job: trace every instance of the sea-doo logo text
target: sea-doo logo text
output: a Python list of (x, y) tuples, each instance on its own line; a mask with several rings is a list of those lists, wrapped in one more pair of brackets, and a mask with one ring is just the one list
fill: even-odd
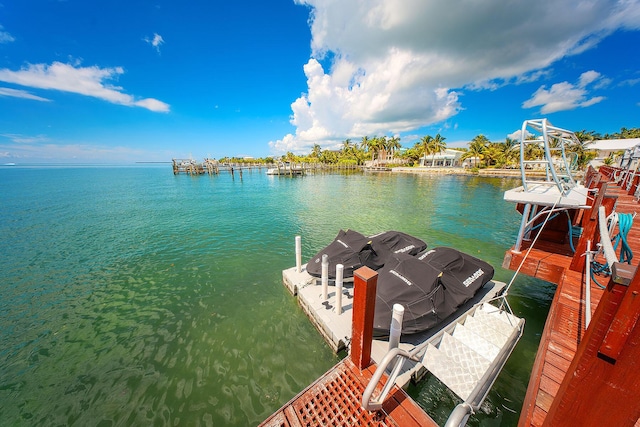
[(425, 260), (423, 259), (425, 258), (431, 254), (435, 252), (435, 250), (431, 250), (427, 252), (422, 255), (417, 259), (421, 260)]
[(349, 248), (349, 246), (340, 240), (338, 238), (337, 242), (343, 245), (345, 248)]
[(412, 282), (408, 279), (400, 274), (394, 270), (390, 270), (390, 273), (394, 275), (403, 281), (408, 285), (411, 286), (412, 284)]
[(408, 246), (397, 250), (393, 253), (404, 253), (409, 251), (415, 247), (414, 245), (410, 245)]
[(466, 288), (478, 278), (482, 276), (484, 273), (482, 269), (478, 269), (473, 275), (464, 280), (463, 284)]

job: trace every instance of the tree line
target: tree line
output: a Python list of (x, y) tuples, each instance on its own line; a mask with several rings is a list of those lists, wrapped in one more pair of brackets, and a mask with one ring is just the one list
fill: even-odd
[[(442, 152), (447, 148), (444, 136), (439, 133), (434, 136), (428, 135), (424, 136), (412, 146), (403, 149), (399, 137), (377, 136), (363, 136), (359, 142), (354, 142), (350, 139), (345, 139), (338, 150), (322, 149), (318, 143), (313, 145), (309, 154), (299, 156), (290, 151), (280, 158), (242, 159), (225, 157), (219, 161), (240, 163), (248, 161), (254, 163), (269, 163), (275, 161), (286, 161), (296, 163), (318, 163), (332, 165), (363, 165), (368, 161), (383, 161), (388, 165), (417, 165), (422, 158), (434, 160), (436, 155)], [(453, 148), (462, 152), (461, 160), (473, 159), (472, 166), (480, 168), (502, 168), (517, 167), (520, 162), (520, 142), (507, 137), (503, 142), (491, 142), (482, 133), (473, 138), (466, 148)], [(574, 133), (579, 140), (564, 148), (579, 169), (584, 168), (596, 155), (595, 151), (587, 149), (586, 145), (594, 140), (609, 139), (640, 138), (640, 128), (622, 128), (620, 132), (602, 135), (594, 131), (581, 130)], [(525, 160), (540, 159), (543, 155), (543, 147), (533, 144), (526, 144)]]

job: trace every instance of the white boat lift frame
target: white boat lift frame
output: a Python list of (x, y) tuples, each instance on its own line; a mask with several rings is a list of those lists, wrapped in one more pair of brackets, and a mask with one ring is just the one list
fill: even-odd
[[(521, 224), (515, 246), (514, 251), (519, 253), (523, 240), (529, 238), (535, 223), (541, 216), (548, 215), (567, 209), (588, 208), (587, 202), (588, 190), (574, 179), (570, 162), (567, 156), (566, 146), (580, 142), (573, 132), (553, 126), (545, 119), (524, 120), (522, 127), (520, 139), (520, 161), (522, 186), (506, 191), (504, 197), (506, 201), (524, 204)], [(530, 144), (542, 146), (544, 159), (525, 160), (526, 147)], [(533, 164), (543, 164), (545, 175), (543, 179), (535, 179), (531, 177)], [(541, 206), (541, 209), (532, 209), (532, 205)]]

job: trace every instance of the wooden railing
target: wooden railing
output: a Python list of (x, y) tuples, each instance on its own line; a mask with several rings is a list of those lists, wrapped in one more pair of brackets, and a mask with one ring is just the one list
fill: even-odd
[(545, 419), (544, 426), (597, 426), (608, 425), (620, 427), (634, 426), (640, 418), (640, 382), (638, 378), (640, 371), (640, 325), (638, 321), (640, 314), (640, 274), (636, 274), (637, 268), (626, 264), (615, 263), (612, 268), (612, 275), (607, 288), (595, 312), (591, 323), (578, 347), (576, 354), (571, 364)]

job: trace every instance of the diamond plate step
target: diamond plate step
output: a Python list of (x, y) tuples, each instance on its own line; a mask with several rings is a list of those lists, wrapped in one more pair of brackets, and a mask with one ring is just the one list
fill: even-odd
[(493, 305), (486, 303), (488, 304), (483, 304), (479, 306), (477, 310), (480, 310), (485, 313), (490, 314), (511, 326), (512, 327), (519, 324), (520, 320), (519, 318), (511, 314), (504, 310), (501, 310)]
[(480, 354), (488, 360), (494, 360), (500, 350), (499, 347), (477, 334), (473, 332), (462, 324), (458, 323), (455, 327), (452, 336), (467, 346)]
[(484, 310), (476, 310), (472, 318), (477, 320), (485, 324), (489, 329), (501, 334), (505, 335), (505, 338), (510, 336), (514, 329), (518, 325), (516, 323), (511, 324), (502, 320), (499, 312), (488, 312)]
[[(500, 348), (507, 342), (508, 336), (501, 332), (493, 329), (486, 323), (481, 321), (476, 317), (468, 315), (463, 325), (467, 328), (473, 333), (479, 336)], [(497, 322), (502, 323), (500, 320), (494, 320)]]
[(448, 334), (444, 334), (439, 346), (437, 348), (430, 344), (428, 346), (423, 359), (423, 365), (430, 371), (463, 400), (467, 399), (483, 375), (492, 362)]

